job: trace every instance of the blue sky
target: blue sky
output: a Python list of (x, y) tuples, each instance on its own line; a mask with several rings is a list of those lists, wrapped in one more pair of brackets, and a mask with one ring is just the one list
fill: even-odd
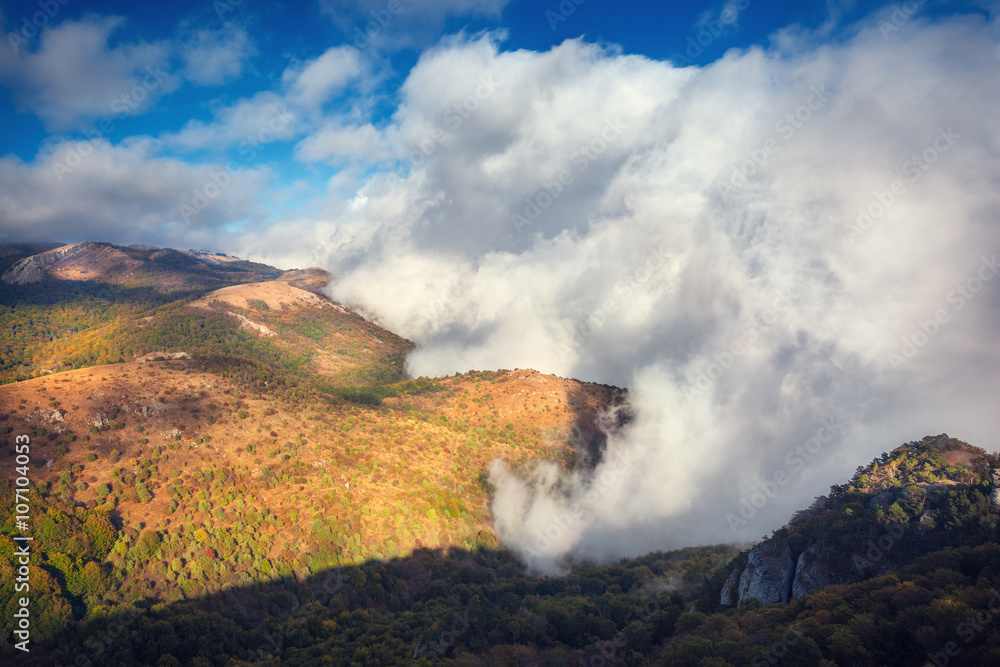
[[(944, 431), (988, 448), (1000, 439), (995, 390), (1000, 367), (1000, 265), (1000, 22), (997, 2), (783, 2), (760, 0), (686, 4), (478, 0), (318, 0), (300, 3), (159, 3), (1, 2), (4, 40), (0, 40), (0, 233), (5, 241), (106, 241), (216, 250), (285, 267), (324, 266), (336, 275), (329, 294), (419, 345), (406, 362), (414, 376), (493, 368), (528, 368), (628, 387), (636, 417), (632, 430), (609, 446), (636, 461), (544, 558), (554, 562), (570, 554), (612, 559), (656, 548), (756, 538), (868, 459), (903, 442)], [(836, 438), (737, 536), (723, 517), (747, 494), (787, 466), (787, 453), (832, 420), (839, 424)], [(567, 497), (551, 492), (558, 475), (550, 470), (533, 489), (497, 472), (507, 543), (528, 539), (520, 530), (544, 527)], [(360, 41), (357, 33), (380, 15), (385, 24)], [(37, 34), (19, 35), (36, 14), (45, 25)]]
[[(545, 50), (573, 37), (618, 47), (625, 53), (697, 64), (712, 62), (729, 49), (767, 44), (773, 31), (796, 23), (813, 29), (831, 20), (829, 3), (795, 3), (770, 0), (654, 6), (643, 2), (549, 2), (503, 1), (425, 3), (441, 6), (429, 9), (411, 1), (402, 2), (399, 15), (388, 14), (386, 2), (350, 3), (259, 3), (227, 0), (145, 5), (131, 2), (57, 2), (46, 9), (38, 2), (7, 2), (0, 4), (6, 21), (5, 32), (13, 35), (20, 52), (38, 52), (42, 38), (33, 29), (42, 24), (41, 33), (72, 23), (92, 23), (111, 16), (124, 19), (107, 33), (107, 49), (138, 44), (159, 44), (163, 71), (182, 77), (153, 104), (143, 106), (121, 119), (121, 105), (112, 108), (117, 95), (108, 100), (104, 114), (82, 113), (63, 122), (48, 122), (18, 91), (18, 83), (0, 87), (0, 127), (4, 128), (2, 150), (29, 162), (50, 137), (78, 136), (104, 118), (116, 119), (109, 139), (116, 143), (130, 136), (177, 132), (191, 119), (210, 121), (213, 108), (272, 89), (289, 63), (310, 61), (334, 46), (370, 44), (358, 35), (381, 16), (392, 16), (388, 26), (379, 27), (375, 43), (362, 51), (379, 63), (379, 82), (371, 116), (384, 122), (393, 111), (397, 89), (424, 49), (432, 47), (445, 35), (503, 30), (502, 50)], [(234, 71), (213, 82), (192, 81), (181, 72), (180, 52), (200, 30), (218, 49), (230, 48)], [(862, 2), (834, 10), (841, 24), (869, 12), (879, 4)], [(267, 158), (282, 161), (290, 159), (289, 145), (272, 147)], [(326, 108), (335, 110), (338, 102), (350, 104), (353, 91), (347, 90)], [(231, 43), (232, 35), (241, 35), (239, 43)], [(721, 21), (723, 10), (733, 13)]]
[[(402, 86), (421, 56), (453, 40), (489, 34), (501, 52), (545, 52), (573, 38), (614, 51), (684, 66), (706, 66), (731, 49), (768, 48), (779, 31), (805, 31), (815, 42), (847, 39), (861, 22), (890, 14), (896, 4), (844, 1), (796, 3), (773, 0), (733, 0), (701, 4), (584, 1), (547, 2), (468, 0), (347, 2), (340, 0), (275, 4), (227, 0), (148, 5), (123, 2), (3, 2), (4, 33), (0, 85), (1, 152), (29, 164), (47, 150), (66, 141), (97, 138), (115, 146), (147, 140), (155, 142), (154, 154), (192, 164), (229, 164), (266, 173), (267, 185), (284, 191), (284, 195), (237, 210), (218, 210), (211, 224), (222, 231), (242, 228), (247, 222), (274, 224), (286, 216), (313, 213), (331, 178), (348, 168), (352, 185), (384, 168), (400, 168), (356, 154), (348, 158), (302, 159), (302, 140), (326, 119), (341, 117), (355, 125), (361, 116), (378, 131), (390, 125), (400, 108)], [(299, 71), (339, 48), (352, 62), (328, 63), (328, 67), (354, 68), (308, 104), (308, 119), (288, 107), (288, 81)], [(280, 106), (297, 117), (295, 125), (272, 137), (266, 117), (229, 124), (230, 137), (221, 140), (226, 114), (243, 108), (244, 116)], [(11, 226), (14, 237), (48, 234), (75, 241), (88, 227), (52, 225)], [(155, 202), (151, 214), (173, 233), (191, 221), (178, 204), (174, 219)], [(957, 11), (958, 3), (914, 3), (921, 17)], [(201, 123), (217, 140), (204, 141), (183, 132)], [(961, 10), (986, 12), (972, 3)]]

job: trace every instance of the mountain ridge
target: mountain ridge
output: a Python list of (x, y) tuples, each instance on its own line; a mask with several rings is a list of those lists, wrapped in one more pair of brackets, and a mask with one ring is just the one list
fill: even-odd
[[(614, 408), (617, 429), (628, 429), (627, 390), (522, 370), (473, 371), (439, 378), (408, 378), (403, 361), (414, 345), (323, 294), (333, 275), (317, 267), (284, 271), (217, 253), (95, 243), (56, 247), (36, 262), (38, 246), (0, 255), (0, 268), (31, 281), (3, 282), (0, 316), (7, 323), (0, 380), (0, 460), (10, 461), (0, 476), (0, 606), (5, 609), (0, 655), (10, 656), (14, 596), (13, 435), (25, 434), (31, 441), (30, 477), (36, 542), (34, 664), (76, 661), (149, 665), (341, 664), (698, 664), (921, 664), (922, 656), (940, 656), (960, 613), (973, 613), (986, 586), (1000, 586), (999, 456), (942, 434), (902, 445), (878, 457), (755, 546), (710, 545), (644, 555), (604, 566), (580, 564), (561, 577), (531, 577), (493, 530), (488, 463), (500, 458), (525, 475), (540, 461), (550, 461), (566, 472), (590, 468), (600, 460), (608, 434), (599, 417)], [(997, 664), (1000, 635), (983, 630), (961, 654), (968, 664)]]

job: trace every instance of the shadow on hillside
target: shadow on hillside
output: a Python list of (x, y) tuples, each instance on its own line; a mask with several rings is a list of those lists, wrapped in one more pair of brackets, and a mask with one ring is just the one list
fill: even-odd
[[(539, 620), (522, 619), (520, 610), (526, 595), (551, 596), (562, 594), (599, 596), (629, 587), (633, 575), (620, 566), (612, 573), (586, 569), (570, 579), (529, 577), (512, 554), (502, 549), (444, 550), (421, 549), (406, 557), (339, 567), (301, 578), (291, 574), (267, 584), (253, 584), (163, 605), (148, 599), (131, 608), (99, 608), (58, 638), (41, 644), (34, 642), (25, 664), (133, 665), (358, 664), (426, 664), (454, 655), (455, 648), (480, 654), (526, 643), (537, 634)], [(555, 610), (540, 622), (572, 648), (578, 660), (594, 652), (593, 643), (614, 630), (594, 618), (571, 620), (568, 613)]]
[[(567, 396), (569, 407), (573, 415), (573, 422), (567, 442), (574, 452), (576, 462), (589, 469), (595, 468), (602, 460), (605, 452), (609, 435), (621, 432), (633, 420), (633, 415), (627, 404), (627, 394), (625, 390), (607, 385), (586, 383), (576, 385)], [(588, 403), (592, 398), (590, 392), (599, 391), (608, 397), (607, 406), (595, 413)]]
[(0, 304), (28, 306), (50, 305), (83, 299), (102, 299), (120, 303), (156, 305), (196, 297), (213, 290), (232, 285), (275, 279), (280, 272), (262, 270), (230, 265), (210, 266), (178, 252), (176, 258), (146, 261), (140, 273), (129, 277), (130, 281), (141, 284), (123, 285), (97, 280), (60, 280), (48, 276), (39, 282), (22, 285), (3, 284), (0, 294)]

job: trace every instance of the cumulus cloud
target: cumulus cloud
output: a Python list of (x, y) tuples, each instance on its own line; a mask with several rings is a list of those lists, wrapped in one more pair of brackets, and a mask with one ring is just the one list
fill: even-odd
[(229, 25), (222, 29), (216, 30), (195, 30), (180, 43), (180, 56), (184, 64), (184, 74), (187, 79), (198, 85), (207, 86), (216, 86), (231, 82), (241, 77), (248, 59), (256, 53), (256, 49), (244, 29)]
[(159, 140), (164, 146), (188, 150), (199, 150), (207, 148), (235, 148), (248, 151), (262, 144), (277, 140), (286, 140), (295, 137), (301, 125), (301, 116), (289, 107), (284, 97), (271, 91), (265, 91), (248, 98), (241, 99), (230, 105), (220, 106), (213, 111), (213, 121), (190, 120), (177, 132), (162, 135)]
[(42, 118), (50, 128), (56, 130), (73, 129), (94, 119), (118, 116), (123, 113), (141, 113), (155, 101), (177, 87), (180, 78), (170, 71), (168, 62), (173, 46), (164, 42), (139, 42), (109, 46), (108, 40), (124, 21), (121, 17), (91, 17), (77, 21), (67, 20), (56, 26), (43, 28), (37, 49), (4, 56), (7, 61), (0, 71), (4, 76), (4, 82), (13, 89), (18, 104)]
[(349, 46), (338, 46), (329, 49), (316, 59), (287, 68), (282, 76), (282, 83), (287, 90), (287, 95), (290, 101), (303, 107), (317, 109), (334, 95), (342, 90), (363, 71), (362, 62), (357, 50)]
[(311, 259), (327, 254), (338, 279), (332, 293), (421, 344), (408, 361), (413, 374), (442, 374), (472, 368), (521, 367), (629, 386), (635, 419), (625, 431), (611, 434), (603, 463), (567, 476), (542, 466), (525, 478), (494, 467), (496, 527), (540, 571), (580, 559), (602, 560), (685, 544), (756, 539), (869, 458), (908, 439), (945, 431), (990, 448), (999, 434), (989, 387), (1000, 366), (993, 333), (1000, 322), (1000, 280), (996, 280), (999, 116), (996, 25), (976, 15), (933, 21), (915, 17), (886, 37), (875, 16), (829, 44), (798, 28), (775, 36), (773, 48), (734, 51), (704, 68), (682, 68), (571, 40), (547, 52), (500, 51), (495, 39), (454, 40), (425, 55), (409, 77), (391, 125), (382, 131), (401, 168), (372, 177), (355, 195), (303, 229)]
[(296, 158), (303, 161), (317, 161), (340, 157), (364, 158), (369, 160), (378, 156), (381, 133), (370, 123), (353, 127), (340, 125), (339, 123), (329, 123), (302, 141), (296, 148)]
[[(155, 155), (150, 141), (132, 141), (116, 147), (103, 140), (85, 141), (61, 141), (50, 146), (29, 165), (12, 156), (0, 158), (0, 180), (5, 186), (0, 202), (0, 224), (14, 239), (36, 241), (111, 240), (122, 244), (141, 242), (177, 247), (188, 247), (203, 243), (217, 245), (222, 227), (241, 221), (252, 223), (265, 217), (256, 194), (265, 188), (270, 178), (266, 169), (246, 169), (234, 174), (219, 165), (189, 163)], [(194, 210), (186, 216), (180, 207), (187, 205)]]

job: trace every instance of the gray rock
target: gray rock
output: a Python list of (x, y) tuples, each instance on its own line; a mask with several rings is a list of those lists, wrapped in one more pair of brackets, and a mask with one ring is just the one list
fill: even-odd
[(21, 259), (0, 276), (0, 281), (8, 284), (23, 285), (42, 281), (47, 276), (45, 267), (90, 248), (93, 244), (89, 241), (75, 244), (69, 245)]
[(720, 598), (720, 605), (728, 607), (736, 606), (738, 602), (738, 589), (740, 577), (742, 571), (736, 568), (730, 575), (723, 586)]
[(931, 530), (936, 529), (939, 518), (939, 510), (927, 510), (921, 514), (917, 528), (921, 530)]
[(838, 583), (838, 579), (822, 554), (818, 543), (811, 546), (800, 554), (796, 565), (792, 588), (792, 598), (796, 600), (820, 589), (833, 584)]
[(1000, 470), (991, 470), (992, 484), (990, 498), (995, 507), (1000, 508)]
[(884, 491), (886, 492), (879, 493), (872, 497), (868, 504), (868, 508), (873, 509), (878, 507), (887, 508), (895, 501), (895, 493), (892, 491)]
[(738, 592), (740, 605), (751, 599), (755, 599), (764, 604), (787, 603), (790, 598), (795, 569), (795, 564), (790, 547), (786, 541), (769, 540), (754, 548), (749, 554), (747, 566), (740, 576)]

